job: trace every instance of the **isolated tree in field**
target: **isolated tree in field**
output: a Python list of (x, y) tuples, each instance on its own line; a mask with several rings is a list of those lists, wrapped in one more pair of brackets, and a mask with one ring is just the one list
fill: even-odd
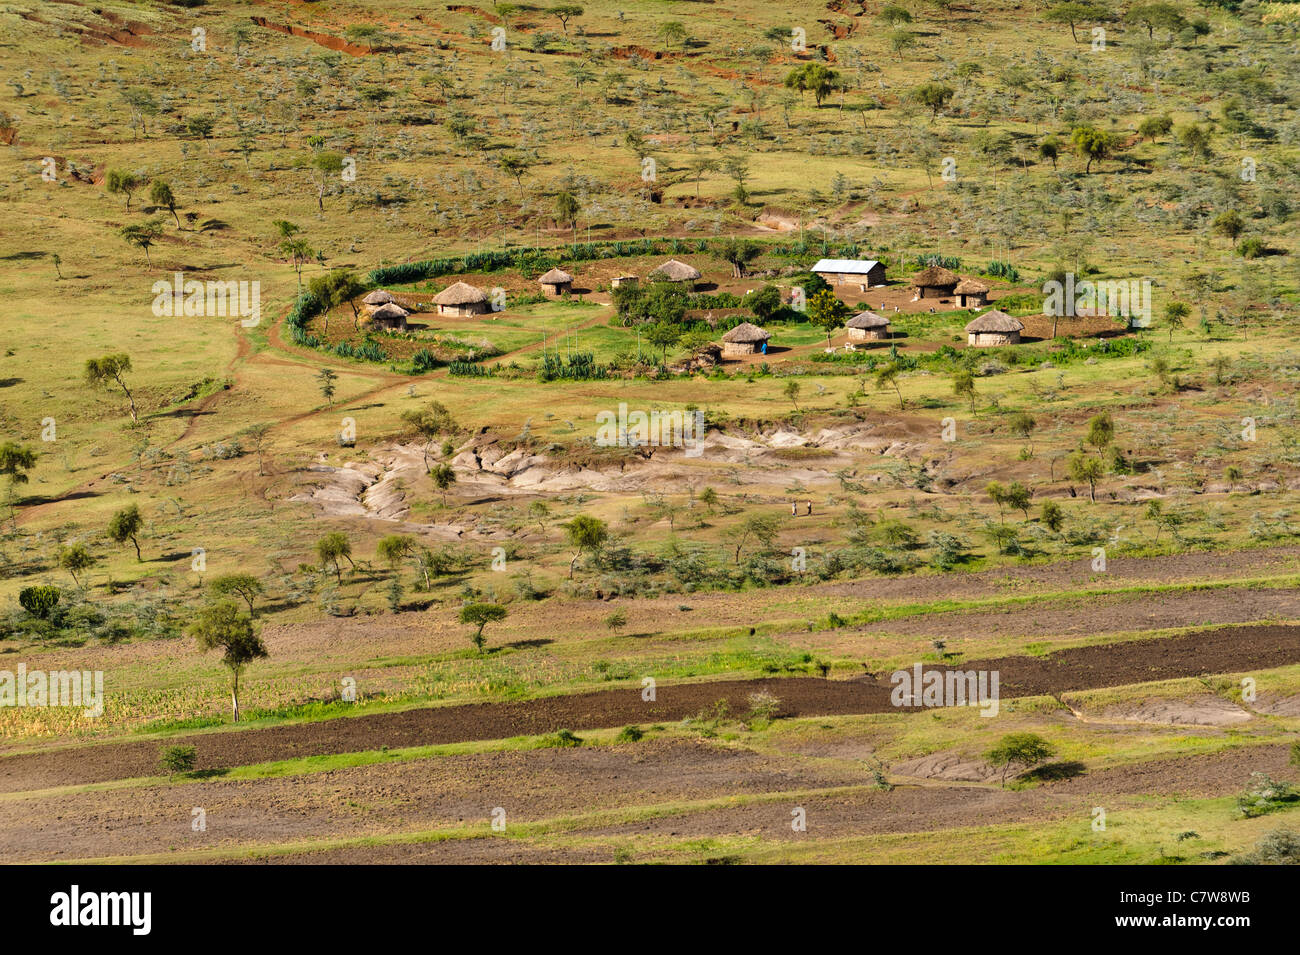
[(137, 411), (133, 396), (125, 380), (125, 375), (132, 370), (131, 360), (126, 353), (117, 353), (87, 360), (84, 369), (84, 379), (89, 386), (108, 387), (115, 382), (121, 389), (128, 399), (132, 421), (138, 422)]
[(913, 22), (913, 16), (905, 7), (895, 4), (886, 4), (881, 9), (879, 16), (880, 20), (887, 26), (894, 27), (907, 23)]
[(1006, 488), (1003, 499), (1004, 503), (1011, 508), (1022, 511), (1026, 520), (1028, 520), (1032, 494), (1022, 483), (1017, 481)]
[(968, 400), (972, 414), (975, 412), (977, 393), (974, 374), (969, 368), (960, 368), (955, 372), (953, 380), (953, 392), (956, 397)]
[(567, 27), (569, 20), (580, 17), (584, 14), (584, 7), (574, 4), (557, 4), (546, 9), (548, 13), (560, 20), (564, 33), (568, 33)]
[(251, 618), (241, 613), (232, 601), (220, 601), (200, 608), (188, 631), (204, 653), (218, 648), (223, 651), (222, 662), (230, 671), (233, 721), (238, 722), (240, 717), (239, 696), (239, 678), (245, 667), (254, 660), (269, 657), (268, 652), (260, 637), (255, 633)]
[(497, 163), (501, 171), (514, 178), (521, 195), (523, 194), (522, 185), (522, 176), (530, 170), (534, 164), (533, 159), (518, 153), (505, 155), (499, 158)]
[(681, 341), (682, 335), (681, 326), (673, 322), (661, 321), (650, 325), (645, 328), (644, 335), (647, 342), (656, 348), (661, 349), (661, 364), (666, 364), (668, 349), (676, 345)]
[(137, 554), (137, 561), (143, 561), (138, 542), (138, 536), (143, 527), (143, 520), (136, 504), (132, 504), (127, 507), (115, 513), (107, 526), (107, 536), (116, 543), (123, 544), (129, 541), (133, 544)]
[(318, 210), (323, 212), (323, 197), (330, 182), (340, 177), (343, 167), (343, 156), (340, 152), (327, 150), (314, 153), (308, 162), (309, 174), (317, 190)]
[(567, 190), (559, 192), (556, 198), (556, 216), (559, 223), (569, 226), (573, 232), (576, 240), (576, 224), (580, 209), (580, 205), (576, 197)]
[(680, 21), (667, 21), (659, 26), (658, 31), (659, 36), (664, 42), (666, 47), (671, 48), (674, 44), (678, 44), (685, 48), (689, 35), (687, 29)]
[(1141, 137), (1153, 141), (1162, 135), (1166, 135), (1173, 129), (1173, 120), (1168, 114), (1146, 117), (1138, 124), (1138, 132)]
[(888, 37), (888, 44), (892, 52), (898, 55), (901, 62), (903, 52), (916, 44), (917, 40), (916, 34), (905, 28), (899, 28), (892, 31)]
[(78, 587), (82, 586), (79, 575), (90, 569), (96, 563), (96, 559), (83, 544), (77, 543), (62, 548), (59, 553), (58, 561), (61, 568), (69, 573)]
[(750, 262), (759, 257), (763, 251), (761, 246), (754, 241), (737, 238), (731, 238), (722, 241), (718, 246), (717, 255), (731, 266), (733, 278), (744, 278), (746, 274), (746, 269)]
[(434, 467), (429, 473), (434, 484), (442, 494), (442, 501), (444, 508), (447, 504), (447, 492), (457, 481), (454, 469), (450, 464), (443, 462)]
[(789, 379), (783, 389), (783, 393), (786, 398), (790, 400), (796, 411), (798, 411), (797, 399), (801, 389), (799, 383), (793, 379)]
[(403, 412), (401, 418), (419, 434), (425, 441), (423, 449), (423, 458), (427, 473), (431, 472), (430, 459), (430, 452), (434, 441), (441, 436), (454, 434), (457, 427), (455, 422), (446, 406), (437, 401), (432, 401), (425, 408)]
[(1038, 149), (1038, 154), (1041, 159), (1049, 160), (1052, 164), (1053, 170), (1057, 170), (1057, 162), (1060, 150), (1060, 143), (1053, 137), (1048, 137), (1039, 144)]
[(332, 400), (336, 392), (336, 387), (337, 375), (331, 368), (322, 368), (316, 377), (323, 397), (325, 397), (329, 405), (332, 406)]
[(27, 472), (35, 466), (38, 454), (30, 449), (11, 441), (0, 442), (0, 475), (8, 478), (6, 485), (6, 497), (12, 523), (16, 526), (15, 502), (16, 498), (16, 485), (29, 482)]
[(1100, 459), (1083, 451), (1075, 451), (1067, 459), (1067, 470), (1072, 480), (1086, 482), (1089, 487), (1090, 500), (1095, 503), (1095, 490), (1096, 484), (1104, 474), (1104, 468)]
[(51, 262), (56, 271), (56, 275), (59, 280), (63, 279), (61, 272), (61, 265), (62, 261), (61, 256), (57, 253), (51, 253)]
[(710, 514), (715, 512), (720, 503), (720, 498), (716, 489), (710, 486), (706, 486), (699, 494), (699, 501), (709, 510)]
[(266, 423), (257, 423), (247, 427), (240, 432), (240, 436), (244, 438), (250, 449), (258, 458), (258, 476), (264, 475), (264, 450), (270, 431), (270, 425)]
[(1186, 150), (1192, 155), (1202, 159), (1211, 157), (1213, 153), (1212, 147), (1213, 137), (1208, 127), (1204, 127), (1197, 124), (1189, 124), (1177, 130), (1177, 139), (1179, 146)]
[(576, 561), (585, 554), (596, 555), (608, 540), (608, 528), (604, 521), (588, 515), (578, 515), (563, 526), (567, 543), (574, 549), (569, 568), (569, 576), (572, 578)]
[(119, 236), (129, 244), (140, 249), (145, 253), (147, 265), (152, 266), (150, 249), (162, 235), (162, 229), (161, 220), (152, 219), (142, 224), (134, 224), (121, 227), (118, 231)]
[(1084, 439), (1086, 443), (1096, 448), (1099, 455), (1104, 453), (1114, 440), (1115, 431), (1113, 419), (1109, 413), (1103, 412), (1091, 418), (1088, 423)]
[(1169, 341), (1172, 342), (1174, 331), (1185, 327), (1185, 321), (1191, 312), (1191, 307), (1187, 303), (1175, 301), (1167, 303), (1164, 309), (1164, 320), (1169, 332)]
[(1244, 222), (1239, 212), (1234, 209), (1229, 209), (1215, 217), (1211, 224), (1214, 231), (1219, 234), (1228, 238), (1234, 244), (1244, 229)]
[(809, 62), (801, 65), (790, 72), (784, 80), (785, 87), (797, 91), (802, 95), (809, 91), (813, 93), (815, 102), (818, 107), (839, 87), (840, 78), (837, 72), (818, 62)]
[(318, 540), (316, 546), (317, 555), (323, 568), (327, 565), (332, 565), (336, 575), (337, 580), (341, 585), (341, 562), (346, 559), (354, 571), (355, 569), (351, 556), (351, 543), (343, 532), (331, 532)]
[(846, 321), (852, 314), (852, 310), (832, 292), (827, 289), (816, 292), (808, 298), (806, 316), (809, 323), (823, 330), (826, 336), (828, 350), (831, 346), (832, 337), (836, 329), (843, 327)]
[(105, 182), (105, 189), (112, 194), (120, 194), (126, 197), (126, 208), (129, 212), (132, 195), (141, 185), (140, 179), (135, 174), (119, 169), (111, 169), (106, 173)]
[(1049, 22), (1068, 25), (1074, 42), (1078, 42), (1076, 27), (1077, 23), (1094, 22), (1107, 15), (1106, 9), (1098, 4), (1087, 2), (1064, 2), (1053, 5), (1044, 15), (1044, 19)]
[(748, 193), (745, 185), (750, 176), (749, 157), (740, 153), (735, 153), (725, 158), (722, 163), (722, 169), (736, 184), (733, 196), (742, 203), (748, 200)]
[(1182, 30), (1186, 22), (1178, 8), (1171, 3), (1163, 2), (1155, 2), (1133, 5), (1124, 16), (1124, 22), (1147, 29), (1149, 39), (1153, 39), (1154, 29), (1158, 27), (1169, 31), (1171, 35), (1176, 34)]
[(740, 564), (744, 547), (752, 540), (759, 542), (765, 547), (771, 547), (780, 529), (780, 522), (773, 515), (759, 514), (749, 514), (736, 526), (730, 529), (726, 536), (735, 544), (734, 559), (736, 565)]
[(297, 238), (287, 238), (280, 243), (279, 251), (282, 256), (290, 261), (295, 271), (297, 278), (298, 290), (301, 294), (302, 282), (301, 276), (303, 269), (308, 262), (315, 258), (317, 253), (305, 239)]
[(477, 602), (467, 604), (460, 609), (459, 616), (460, 623), (476, 626), (476, 632), (469, 637), (471, 641), (481, 653), (486, 642), (483, 633), (485, 626), (489, 623), (504, 620), (508, 614), (507, 608), (498, 604)]
[(243, 573), (232, 573), (215, 577), (209, 584), (209, 590), (212, 595), (219, 598), (233, 596), (237, 596), (247, 604), (250, 618), (254, 616), (254, 603), (257, 597), (264, 593), (264, 588), (260, 580), (251, 574)]
[(1037, 734), (1029, 733), (1012, 733), (1004, 736), (995, 747), (984, 754), (985, 761), (991, 766), (1002, 769), (1001, 783), (1004, 787), (1009, 769), (1014, 766), (1019, 767), (1021, 772), (1027, 771), (1055, 755), (1056, 751), (1053, 746)]
[(917, 102), (931, 111), (931, 120), (936, 119), (939, 112), (944, 109), (952, 98), (955, 92), (952, 87), (936, 82), (930, 82), (919, 87), (913, 91), (913, 98)]
[(1000, 522), (1004, 522), (1003, 510), (1007, 502), (1007, 489), (1001, 482), (993, 481), (986, 485), (985, 492), (993, 503), (998, 507)]
[(23, 609), (33, 616), (39, 619), (48, 619), (57, 606), (61, 598), (61, 593), (58, 587), (51, 585), (39, 585), (22, 588), (18, 596), (18, 602)]
[(1012, 415), (1007, 424), (1012, 433), (1023, 440), (1030, 441), (1027, 450), (1032, 455), (1032, 435), (1037, 426), (1037, 421), (1033, 416), (1025, 412), (1019, 412)]
[(1055, 533), (1059, 533), (1064, 523), (1064, 512), (1060, 505), (1050, 500), (1043, 503), (1040, 513), (1040, 519), (1041, 523)]
[(718, 161), (714, 158), (701, 155), (691, 156), (688, 162), (687, 167), (696, 187), (696, 197), (699, 198), (701, 179), (709, 173), (717, 171), (719, 167)]
[(880, 366), (875, 373), (875, 386), (877, 390), (883, 390), (888, 387), (893, 387), (897, 394), (900, 410), (905, 410), (905, 404), (899, 384), (899, 378), (900, 370), (898, 364), (893, 361)]
[(179, 217), (176, 211), (177, 201), (170, 184), (163, 180), (155, 180), (150, 186), (150, 200), (155, 207), (165, 209), (172, 214), (176, 222), (178, 231), (181, 227)]
[(1090, 173), (1092, 163), (1107, 158), (1110, 154), (1114, 146), (1114, 139), (1109, 133), (1091, 126), (1079, 126), (1074, 129), (1071, 136), (1071, 140), (1082, 156), (1086, 157), (1085, 173)]

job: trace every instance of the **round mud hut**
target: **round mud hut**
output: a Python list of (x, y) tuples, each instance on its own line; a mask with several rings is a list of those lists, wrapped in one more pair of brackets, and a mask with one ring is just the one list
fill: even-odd
[(480, 289), (462, 281), (458, 281), (434, 297), (433, 302), (437, 308), (437, 314), (461, 317), (471, 316), (489, 312), (489, 305), (487, 293)]
[(749, 355), (760, 352), (763, 346), (770, 338), (770, 334), (765, 330), (749, 322), (742, 322), (722, 336), (722, 357), (737, 357)]
[(888, 319), (876, 313), (869, 311), (863, 311), (847, 321), (848, 339), (852, 341), (876, 341), (888, 339), (890, 331)]
[(541, 276), (537, 281), (542, 285), (544, 294), (552, 298), (559, 298), (565, 294), (571, 293), (574, 280), (573, 276), (557, 268), (553, 268)]
[(965, 330), (968, 336), (968, 345), (975, 347), (987, 347), (1019, 344), (1024, 326), (1019, 320), (1001, 311), (994, 309), (978, 317), (966, 325)]
[(951, 297), (960, 280), (958, 276), (950, 270), (938, 266), (934, 266), (912, 275), (911, 284), (916, 292), (913, 300), (926, 299), (938, 299)]
[(407, 330), (407, 319), (410, 313), (394, 302), (388, 302), (377, 307), (370, 314), (370, 320), (373, 327), (386, 330), (403, 331)]
[(701, 277), (701, 273), (692, 266), (675, 259), (670, 259), (649, 273), (650, 279), (659, 279), (677, 283), (696, 283)]
[(987, 305), (989, 300), (989, 287), (983, 283), (970, 279), (962, 279), (955, 288), (954, 293), (958, 307), (983, 307)]
[(395, 303), (395, 297), (387, 291), (377, 289), (370, 292), (361, 299), (362, 303), (367, 313), (372, 313), (381, 306), (391, 303)]

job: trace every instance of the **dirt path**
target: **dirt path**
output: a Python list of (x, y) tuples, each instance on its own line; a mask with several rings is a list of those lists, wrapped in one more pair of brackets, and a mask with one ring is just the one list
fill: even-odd
[[(316, 755), (548, 733), (564, 727), (576, 730), (676, 721), (695, 715), (726, 698), (732, 713), (748, 712), (750, 693), (773, 692), (787, 716), (896, 712), (887, 673), (851, 681), (787, 678), (663, 685), (652, 703), (643, 701), (639, 687), (504, 703), (471, 704), (368, 715), (314, 723), (194, 735), (170, 742), (196, 746), (200, 770)], [(1171, 638), (1075, 648), (1042, 657), (1013, 657), (961, 663), (961, 670), (998, 670), (1002, 699), (1126, 685), (1213, 673), (1250, 671), (1300, 662), (1300, 627), (1267, 626), (1201, 631)], [(0, 792), (12, 792), (150, 775), (157, 771), (159, 742), (132, 741), (61, 748), (0, 758)]]

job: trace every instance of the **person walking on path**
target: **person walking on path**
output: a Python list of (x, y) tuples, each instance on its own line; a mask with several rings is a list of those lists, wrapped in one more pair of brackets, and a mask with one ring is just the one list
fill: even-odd
[(806, 511), (807, 515), (811, 516), (812, 512), (812, 503), (810, 500), (806, 502)]
[(792, 501), (791, 506), (791, 512), (792, 516), (797, 517), (797, 502)]

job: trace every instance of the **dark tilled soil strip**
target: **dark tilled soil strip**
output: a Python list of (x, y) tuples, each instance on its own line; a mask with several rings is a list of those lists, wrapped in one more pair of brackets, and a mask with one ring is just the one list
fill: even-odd
[[(749, 711), (749, 694), (765, 690), (780, 699), (783, 714), (791, 717), (894, 712), (888, 673), (852, 681), (788, 678), (661, 685), (654, 702), (643, 701), (640, 687), (513, 702), (460, 705), (336, 719), (324, 722), (190, 736), (169, 741), (197, 747), (197, 769), (213, 769), (308, 756), (548, 733), (563, 727), (577, 730), (682, 720), (726, 699), (732, 713)], [(1019, 656), (961, 663), (960, 669), (998, 670), (1002, 699), (1108, 687), (1208, 674), (1270, 668), (1300, 661), (1300, 627), (1266, 626), (1209, 630), (1168, 638), (1068, 649), (1040, 658)], [(91, 745), (0, 758), (0, 792), (13, 792), (156, 774), (160, 743), (137, 741)]]

